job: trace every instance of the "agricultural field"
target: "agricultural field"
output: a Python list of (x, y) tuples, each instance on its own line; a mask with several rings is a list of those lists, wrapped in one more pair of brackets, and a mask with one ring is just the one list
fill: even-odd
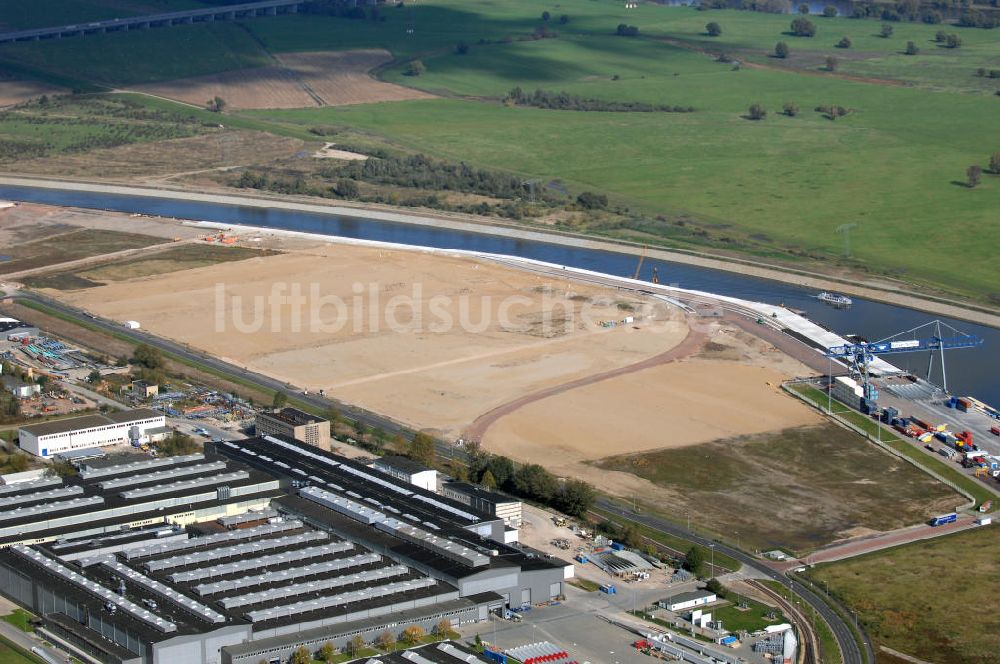
[(97, 287), (105, 283), (165, 274), (228, 262), (273, 255), (277, 252), (234, 246), (205, 245), (198, 244), (174, 247), (138, 258), (121, 260), (87, 269), (78, 269), (30, 277), (22, 281), (31, 288), (48, 288), (60, 290)]
[[(626, 10), (620, 3), (574, 1), (548, 6), (517, 0), (507, 3), (440, 1), (380, 7), (374, 20), (318, 15), (287, 16), (37, 44), (0, 46), (0, 66), (55, 81), (70, 78), (82, 85), (165, 85), (190, 77), (237, 76), (246, 90), (268, 99), (233, 106), (304, 104), (302, 109), (233, 110), (225, 124), (301, 136), (315, 126), (335, 127), (392, 142), (400, 148), (544, 181), (561, 180), (572, 194), (592, 189), (609, 195), (613, 209), (628, 210), (629, 218), (575, 218), (553, 222), (562, 229), (637, 241), (749, 253), (802, 266), (816, 263), (983, 301), (1000, 298), (993, 276), (991, 248), (1000, 241), (1000, 230), (990, 214), (1000, 201), (1000, 179), (986, 171), (973, 188), (965, 175), (972, 164), (987, 168), (991, 154), (1000, 151), (1000, 132), (994, 122), (1000, 80), (989, 76), (1000, 52), (995, 30), (895, 21), (891, 37), (880, 37), (880, 21), (812, 16), (815, 37), (791, 36), (789, 15), (648, 5)], [(345, 49), (383, 49), (393, 59), (372, 65), (386, 82), (445, 98), (324, 107), (303, 91), (267, 90), (267, 79), (278, 58), (291, 71), (310, 58), (333, 58)], [(504, 106), (502, 98), (515, 86), (599, 100), (693, 107), (694, 112), (589, 112)], [(329, 93), (316, 90), (325, 103), (378, 101), (366, 89), (353, 93), (333, 81)], [(847, 222), (860, 225), (848, 260), (837, 228)], [(960, 35), (962, 46), (949, 49), (936, 40), (938, 30)], [(778, 40), (789, 43), (789, 58), (770, 57)], [(615, 35), (617, 24), (639, 28), (634, 38)], [(756, 102), (767, 115), (758, 121), (749, 119), (748, 108)], [(188, 102), (202, 106), (207, 88), (196, 88)], [(723, 34), (711, 38), (704, 27), (711, 21), (720, 24)], [(421, 75), (409, 75), (412, 58), (426, 67)], [(817, 111), (820, 107), (841, 108), (844, 114)], [(911, 40), (919, 53), (904, 54)], [(851, 48), (835, 46), (847, 35)]]
[(5, 248), (14, 252), (8, 260), (0, 262), (0, 274), (6, 274), (114, 252), (145, 247), (162, 242), (160, 238), (133, 233), (88, 229), (74, 229), (67, 232), (58, 234), (36, 241)]
[(652, 495), (642, 495), (647, 505), (678, 515), (688, 510), (701, 524), (750, 550), (788, 549), (800, 555), (839, 539), (885, 531), (923, 521), (932, 514), (953, 509), (963, 498), (907, 463), (883, 453), (853, 433), (832, 424), (825, 424), (787, 429), (778, 433), (747, 436), (679, 448), (605, 458), (595, 465), (604, 470), (631, 473), (667, 491), (656, 503)]
[(853, 608), (876, 643), (935, 664), (984, 664), (995, 661), (1000, 644), (1000, 621), (994, 611), (976, 609), (994, 606), (1000, 587), (1000, 564), (995, 553), (1000, 541), (1000, 529), (988, 527), (936, 539), (923, 541), (845, 561), (819, 566), (809, 572), (810, 577), (819, 582)]

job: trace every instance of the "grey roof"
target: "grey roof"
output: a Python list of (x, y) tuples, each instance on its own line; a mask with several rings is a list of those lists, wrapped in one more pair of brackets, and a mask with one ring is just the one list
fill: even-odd
[(427, 467), (407, 457), (396, 455), (388, 455), (375, 459), (373, 466), (377, 467), (382, 465), (412, 474), (430, 470)]
[(20, 427), (20, 430), (36, 436), (42, 436), (68, 432), (116, 423), (122, 423), (140, 419), (146, 419), (163, 416), (162, 413), (149, 409), (135, 409), (100, 415), (95, 414), (57, 420)]
[(683, 592), (665, 599), (661, 601), (668, 604), (675, 604), (709, 597), (715, 595), (715, 593), (707, 590), (697, 590), (695, 591)]
[(260, 411), (257, 417), (264, 417), (280, 421), (293, 426), (299, 426), (308, 424), (325, 422), (328, 421), (323, 418), (292, 407), (286, 407), (277, 412), (270, 412)]

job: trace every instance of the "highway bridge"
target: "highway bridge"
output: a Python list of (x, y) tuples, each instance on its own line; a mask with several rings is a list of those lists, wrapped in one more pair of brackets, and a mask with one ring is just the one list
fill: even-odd
[(155, 27), (165, 27), (222, 20), (232, 20), (262, 16), (273, 16), (278, 14), (296, 13), (306, 0), (260, 0), (260, 1), (198, 9), (111, 19), (84, 23), (18, 31), (0, 34), (0, 44), (72, 37), (113, 32), (126, 32), (132, 30), (143, 30)]

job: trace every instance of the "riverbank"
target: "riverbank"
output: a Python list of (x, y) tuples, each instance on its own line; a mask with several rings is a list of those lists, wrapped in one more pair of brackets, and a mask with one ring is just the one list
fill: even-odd
[[(468, 215), (402, 212), (386, 206), (365, 206), (345, 204), (329, 205), (294, 196), (263, 196), (247, 192), (194, 190), (177, 187), (151, 187), (78, 180), (61, 180), (0, 175), (0, 185), (28, 187), (101, 194), (143, 196), (162, 199), (222, 204), (264, 209), (270, 208), (375, 220), (496, 236), (578, 248), (637, 255), (644, 250), (641, 246), (557, 232), (529, 229), (505, 223), (499, 220)], [(648, 260), (660, 260), (755, 277), (816, 290), (835, 290), (854, 296), (972, 322), (1000, 329), (1000, 313), (969, 303), (959, 304), (885, 284), (816, 275), (788, 268), (743, 259), (691, 252), (649, 248), (644, 251)]]

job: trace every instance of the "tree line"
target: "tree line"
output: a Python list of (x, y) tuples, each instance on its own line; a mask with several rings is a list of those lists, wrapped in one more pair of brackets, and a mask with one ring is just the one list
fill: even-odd
[(519, 87), (511, 89), (503, 99), (504, 103), (509, 105), (528, 106), (551, 110), (582, 111), (613, 112), (674, 112), (678, 113), (693, 112), (694, 108), (690, 106), (669, 105), (630, 101), (612, 101), (581, 97), (561, 91), (557, 93), (538, 89), (531, 93), (527, 93)]

